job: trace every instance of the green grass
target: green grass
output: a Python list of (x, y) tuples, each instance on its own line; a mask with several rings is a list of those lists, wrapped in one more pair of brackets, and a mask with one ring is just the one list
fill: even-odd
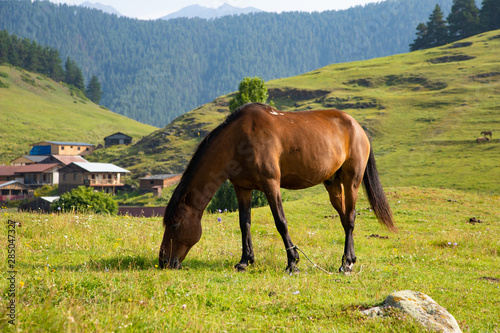
[(89, 100), (78, 90), (69, 88), (63, 84), (55, 82), (40, 74), (33, 73), (7, 66), (0, 66), (1, 80), (6, 87), (0, 87), (0, 117), (2, 121), (0, 128), (0, 139), (2, 143), (0, 150), (0, 164), (5, 163), (24, 154), (29, 154), (30, 144), (46, 140), (85, 142), (97, 145), (104, 144), (104, 137), (120, 131), (132, 136), (135, 142), (157, 128), (140, 123), (100, 107)]
[[(268, 207), (253, 209), (252, 231), (257, 262), (244, 273), (234, 272), (233, 265), (239, 261), (241, 242), (236, 213), (204, 214), (201, 241), (193, 247), (185, 261), (183, 271), (160, 270), (156, 267), (158, 250), (163, 232), (160, 218), (108, 217), (98, 215), (2, 213), (1, 222), (4, 227), (9, 219), (20, 222), (16, 236), (16, 259), (17, 327), (13, 327), (6, 322), (7, 279), (1, 281), (0, 331), (56, 332), (167, 331), (237, 331), (392, 332), (424, 332), (416, 323), (397, 314), (381, 319), (367, 319), (357, 309), (379, 304), (393, 291), (409, 289), (426, 293), (443, 306), (456, 318), (464, 332), (498, 332), (500, 328), (500, 286), (499, 197), (457, 191), (410, 187), (386, 189), (399, 231), (396, 235), (381, 228), (372, 213), (364, 209), (368, 206), (364, 196), (360, 196), (354, 246), (358, 259), (353, 275), (326, 274), (315, 268), (301, 255), (300, 273), (290, 276), (285, 273), (286, 255)], [(327, 193), (319, 186), (306, 191), (286, 192), (289, 200), (284, 203), (292, 239), (312, 260), (325, 269), (335, 272), (340, 264), (344, 235), (337, 216), (333, 221)], [(7, 271), (7, 232), (5, 226), (0, 238), (3, 272)], [(467, 222), (472, 216), (484, 221), (473, 225)], [(386, 239), (369, 237), (374, 234), (390, 237)]]

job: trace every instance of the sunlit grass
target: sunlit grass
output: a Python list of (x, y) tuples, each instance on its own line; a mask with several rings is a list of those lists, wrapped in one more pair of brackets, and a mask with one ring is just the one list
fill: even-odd
[[(161, 218), (145, 218), (66, 214), (54, 215), (3, 213), (2, 224), (9, 219), (21, 222), (16, 235), (17, 330), (26, 331), (150, 331), (316, 331), (363, 332), (424, 331), (415, 322), (395, 316), (374, 320), (363, 317), (357, 309), (380, 304), (387, 295), (396, 290), (410, 289), (426, 293), (454, 315), (463, 330), (494, 332), (500, 330), (499, 284), (500, 250), (499, 197), (473, 194), (449, 190), (410, 188), (389, 188), (387, 192), (399, 230), (397, 234), (390, 233), (378, 224), (364, 197), (360, 196), (355, 234), (355, 247), (358, 261), (351, 277), (337, 273), (343, 248), (344, 235), (339, 221), (329, 203), (327, 193), (318, 187), (307, 191), (289, 192), (290, 199), (284, 203), (292, 239), (315, 263), (334, 274), (328, 275), (317, 269), (301, 255), (300, 273), (291, 276), (285, 273), (286, 255), (268, 207), (253, 210), (252, 232), (256, 261), (245, 273), (238, 273), (232, 268), (240, 259), (241, 240), (236, 213), (204, 214), (201, 241), (193, 247), (183, 264), (185, 269), (177, 271), (157, 269), (157, 255), (163, 232)], [(0, 331), (16, 330), (4, 320), (6, 306), (0, 308)], [(6, 279), (2, 279), (2, 304), (7, 304)], [(6, 246), (2, 245), (2, 271), (6, 271)], [(480, 219), (482, 223), (468, 224), (470, 217)], [(5, 231), (0, 244), (7, 244)]]

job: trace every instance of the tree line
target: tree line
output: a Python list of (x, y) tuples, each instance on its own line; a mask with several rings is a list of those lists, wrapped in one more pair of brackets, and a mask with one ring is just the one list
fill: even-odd
[(188, 111), (238, 89), (238, 83), (245, 77), (262, 77), (265, 81), (302, 74), (330, 64), (360, 60), (406, 52), (414, 36), (414, 27), (426, 18), (437, 2), (443, 8), (451, 7), (452, 0), (394, 0), (358, 6), (345, 10), (308, 13), (304, 12), (262, 13), (224, 17), (210, 20), (181, 18), (169, 20), (152, 20), (146, 21), (106, 14), (98, 10), (43, 1), (0, 1), (0, 28), (57, 49), (66, 60), (67, 55), (77, 62), (85, 78), (89, 79), (96, 73), (102, 83), (102, 103), (115, 112), (139, 121), (161, 127)]
[(20, 38), (4, 29), (0, 31), (0, 64), (9, 64), (16, 67), (22, 68), (31, 72), (43, 74), (57, 82), (63, 82), (85, 92), (86, 96), (95, 103), (99, 104), (102, 93), (99, 80), (97, 76), (93, 75), (87, 86), (84, 86), (84, 78), (81, 70), (73, 60), (68, 56), (63, 69), (61, 56), (58, 50), (48, 46), (43, 46), (27, 38)]
[(410, 51), (430, 48), (439, 46), (472, 36), (482, 32), (500, 29), (500, 0), (483, 0), (481, 9), (478, 9), (474, 0), (453, 0), (451, 11), (445, 20), (441, 7), (437, 3), (431, 14), (427, 23), (420, 23), (417, 27), (416, 39), (410, 45)]

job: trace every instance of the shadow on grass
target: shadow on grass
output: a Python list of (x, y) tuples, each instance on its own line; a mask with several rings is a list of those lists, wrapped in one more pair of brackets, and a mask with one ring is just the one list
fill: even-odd
[[(66, 265), (63, 263), (56, 265), (19, 264), (19, 267), (24, 267), (31, 270), (50, 270), (88, 271), (130, 271), (163, 270), (158, 267), (158, 257), (152, 256), (144, 256), (140, 255), (134, 256), (119, 256), (108, 258), (90, 258), (80, 264)], [(223, 260), (217, 260), (203, 261), (195, 259), (188, 259), (183, 262), (183, 269), (178, 271), (196, 270), (201, 271), (205, 270), (212, 271), (220, 271), (233, 270), (234, 263)]]

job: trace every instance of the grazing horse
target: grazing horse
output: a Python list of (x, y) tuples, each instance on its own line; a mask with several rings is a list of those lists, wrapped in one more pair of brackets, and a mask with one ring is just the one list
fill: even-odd
[(482, 143), (489, 142), (490, 140), (489, 138), (485, 137), (478, 137), (476, 140), (477, 144)]
[(486, 137), (488, 135), (489, 135), (491, 139), (492, 135), (492, 132), (490, 131), (484, 131), (480, 133)]
[(338, 212), (345, 232), (345, 244), (340, 271), (350, 272), (356, 260), (354, 251), (353, 234), (356, 213), (355, 206), (359, 187), (363, 181), (370, 204), (380, 222), (395, 231), (391, 211), (380, 182), (369, 140), (363, 129), (350, 115), (338, 110), (303, 111), (297, 112), (281, 112), (267, 105), (256, 103), (251, 103), (243, 106), (227, 117), (224, 122), (207, 135), (196, 150), (166, 208), (163, 222), (165, 229), (159, 253), (159, 267), (179, 268), (191, 247), (200, 240), (202, 231), (201, 220), (204, 210), (216, 191), (225, 180), (229, 179), (234, 187), (239, 207), (239, 220), (242, 236), (242, 255), (239, 263), (234, 267), (239, 271), (244, 271), (248, 265), (255, 261), (250, 231), (251, 221), (251, 190), (261, 190), (267, 198), (277, 229), (281, 236), (287, 253), (287, 271), (294, 272), (300, 257), (290, 237), (281, 199), (280, 187), (288, 189), (302, 189), (323, 183), (329, 194), (331, 203)]

